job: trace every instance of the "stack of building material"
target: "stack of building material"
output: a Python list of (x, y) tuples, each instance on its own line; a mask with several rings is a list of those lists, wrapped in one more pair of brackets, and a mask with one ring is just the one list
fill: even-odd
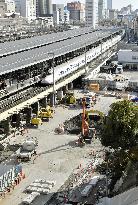
[(34, 201), (36, 197), (40, 195), (41, 194), (37, 192), (33, 192), (22, 201), (24, 205), (25, 204), (30, 204)]
[(52, 188), (56, 183), (55, 181), (51, 181), (42, 179), (36, 179), (34, 182), (29, 185), (26, 189), (27, 192), (37, 192), (43, 194), (48, 194)]

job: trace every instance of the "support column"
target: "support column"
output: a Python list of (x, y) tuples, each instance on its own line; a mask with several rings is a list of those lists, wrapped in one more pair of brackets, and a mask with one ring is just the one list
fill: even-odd
[(68, 83), (67, 85), (63, 87), (63, 94), (65, 95), (68, 90)]
[(56, 94), (55, 93), (51, 93), (50, 96), (50, 106), (53, 107), (54, 107), (54, 106), (56, 103)]
[(68, 88), (69, 90), (73, 90), (73, 82), (72, 82), (68, 84)]
[(21, 123), (20, 120), (21, 122), (20, 114), (19, 112), (16, 116), (16, 127), (19, 128)]
[(57, 93), (57, 98), (58, 100), (62, 100), (63, 96), (63, 91), (62, 90), (58, 90)]
[(44, 97), (42, 100), (42, 107), (46, 108), (48, 104), (47, 99), (47, 97)]
[(9, 116), (6, 120), (1, 122), (3, 126), (4, 130), (4, 132), (6, 135), (7, 137), (10, 133), (10, 129), (11, 127), (10, 123), (10, 119)]
[(32, 108), (30, 107), (26, 108), (25, 107), (26, 117), (26, 124), (29, 125), (30, 125), (32, 113)]
[(33, 113), (38, 114), (40, 106), (39, 103), (39, 101), (33, 104)]
[(103, 54), (102, 56), (103, 52), (103, 44), (102, 46), (103, 43), (101, 39), (101, 57), (100, 57), (102, 61)]

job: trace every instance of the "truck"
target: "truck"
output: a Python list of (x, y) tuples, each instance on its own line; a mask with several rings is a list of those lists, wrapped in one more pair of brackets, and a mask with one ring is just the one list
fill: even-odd
[(17, 160), (26, 161), (28, 161), (32, 159), (30, 158), (34, 155), (36, 155), (36, 149), (37, 143), (34, 139), (30, 138), (26, 140), (25, 140), (21, 146), (16, 152), (16, 156)]

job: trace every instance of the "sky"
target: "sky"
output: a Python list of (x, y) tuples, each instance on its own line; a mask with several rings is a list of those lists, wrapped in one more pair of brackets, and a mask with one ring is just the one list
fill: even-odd
[(122, 7), (126, 6), (130, 4), (132, 4), (132, 10), (138, 9), (138, 0), (112, 0), (113, 4), (113, 8), (116, 9), (120, 9)]
[[(130, 4), (132, 4), (132, 8), (133, 10), (138, 9), (138, 0), (112, 0), (113, 2), (113, 9), (119, 9)], [(74, 0), (52, 0), (53, 3), (59, 3), (66, 4), (67, 2), (71, 2), (76, 1)], [(85, 0), (79, 0), (80, 1), (80, 2), (85, 3)], [(76, 0), (77, 2), (78, 0)]]

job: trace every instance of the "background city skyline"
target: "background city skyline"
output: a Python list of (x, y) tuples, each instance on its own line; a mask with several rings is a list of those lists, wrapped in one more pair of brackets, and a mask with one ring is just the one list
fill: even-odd
[[(121, 8), (126, 6), (130, 4), (132, 4), (132, 9), (138, 9), (138, 0), (122, 0), (124, 1), (120, 0), (112, 0), (113, 4), (113, 9), (121, 9)], [(72, 1), (68, 0), (52, 0), (52, 3), (65, 4)], [(78, 0), (82, 3), (85, 3), (85, 0)], [(71, 0), (74, 1), (76, 0)]]

